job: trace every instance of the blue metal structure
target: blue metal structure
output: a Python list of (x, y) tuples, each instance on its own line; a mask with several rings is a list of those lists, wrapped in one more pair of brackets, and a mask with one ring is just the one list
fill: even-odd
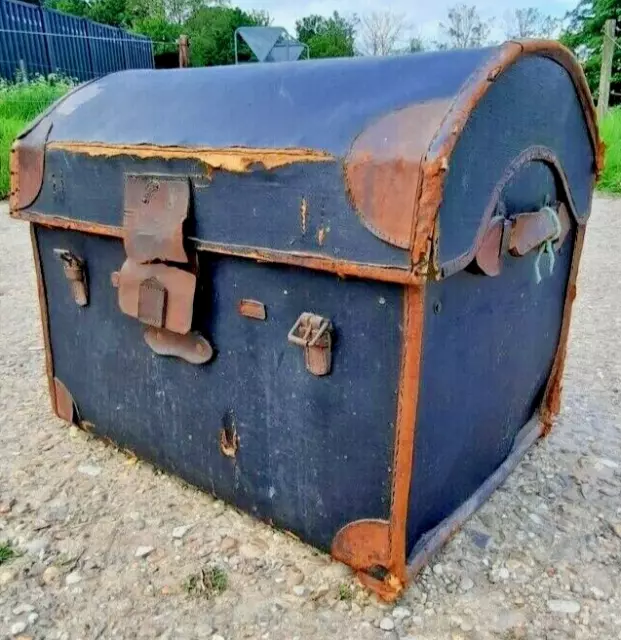
[(0, 76), (10, 80), (14, 79), (18, 71), (23, 70), (30, 76), (58, 73), (83, 81), (98, 77), (108, 73), (125, 69), (154, 67), (152, 44), (148, 38), (67, 14), (34, 6), (17, 0), (0, 0)]
[(295, 61), (299, 60), (303, 53), (306, 52), (306, 59), (310, 58), (309, 46), (293, 39), (283, 27), (240, 27), (235, 32), (234, 38), (235, 54), (235, 63), (239, 64), (239, 54), (238, 39), (241, 38), (249, 47), (259, 62), (272, 62)]

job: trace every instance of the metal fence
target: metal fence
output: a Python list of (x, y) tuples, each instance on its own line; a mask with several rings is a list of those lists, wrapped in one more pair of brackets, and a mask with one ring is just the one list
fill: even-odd
[(80, 81), (87, 80), (123, 69), (154, 67), (153, 48), (151, 40), (143, 36), (130, 33), (118, 28), (93, 22), (89, 20), (13, 0), (0, 0), (0, 76), (11, 81), (20, 72), (30, 76), (37, 75), (62, 74)]

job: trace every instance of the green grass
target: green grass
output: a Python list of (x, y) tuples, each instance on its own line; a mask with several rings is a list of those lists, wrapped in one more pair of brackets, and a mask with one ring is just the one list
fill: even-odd
[(72, 86), (72, 81), (62, 78), (51, 76), (47, 78), (39, 78), (26, 83), (6, 83), (0, 79), (0, 199), (6, 197), (10, 190), (10, 150), (15, 137), (33, 120), (50, 105), (68, 91)]
[(201, 569), (200, 573), (191, 575), (184, 583), (183, 587), (187, 594), (193, 596), (200, 596), (206, 598), (210, 598), (218, 595), (224, 592), (228, 586), (228, 577), (225, 571), (219, 566), (212, 566)]
[(621, 193), (621, 107), (616, 107), (610, 111), (601, 124), (600, 128), (602, 137), (606, 145), (606, 158), (605, 167), (599, 182), (598, 186), (600, 190), (616, 193)]
[(0, 565), (10, 560), (16, 556), (16, 554), (12, 547), (9, 543), (0, 543)]

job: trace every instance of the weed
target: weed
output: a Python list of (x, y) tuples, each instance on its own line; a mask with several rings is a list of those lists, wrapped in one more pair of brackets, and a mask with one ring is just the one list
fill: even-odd
[(17, 555), (9, 542), (4, 543), (0, 544), (0, 565), (4, 564), (13, 558)]
[(188, 595), (210, 598), (218, 595), (224, 592), (228, 586), (228, 577), (225, 571), (218, 566), (212, 566), (201, 569), (200, 573), (191, 575), (184, 583), (183, 587)]
[(350, 585), (342, 582), (339, 586), (339, 600), (344, 601), (351, 601), (353, 597), (352, 589)]

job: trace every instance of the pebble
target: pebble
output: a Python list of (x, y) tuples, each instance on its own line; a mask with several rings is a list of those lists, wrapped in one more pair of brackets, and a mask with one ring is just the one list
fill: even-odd
[(145, 558), (151, 554), (154, 550), (154, 547), (150, 546), (142, 546), (138, 547), (135, 553), (135, 557), (138, 558)]
[(617, 537), (621, 538), (621, 523), (615, 523), (611, 525), (613, 531)]
[(549, 610), (554, 613), (569, 614), (575, 614), (579, 613), (581, 609), (581, 605), (577, 601), (573, 600), (554, 600), (548, 600), (547, 605)]
[(300, 597), (304, 596), (304, 595), (306, 591), (305, 587), (302, 585), (297, 585), (293, 587), (293, 592), (296, 596)]
[(80, 465), (78, 468), (78, 472), (85, 475), (92, 477), (96, 477), (100, 475), (102, 471), (101, 468), (94, 465)]
[(34, 555), (38, 555), (45, 552), (47, 549), (49, 544), (47, 540), (42, 538), (37, 538), (27, 543), (24, 547), (27, 553)]
[(20, 604), (12, 610), (13, 615), (19, 616), (25, 613), (29, 613), (34, 611), (34, 606), (29, 604)]
[(211, 640), (224, 640), (226, 639), (222, 636), (218, 634), (216, 634), (212, 636)]
[(379, 626), (383, 631), (390, 631), (394, 630), (395, 626), (395, 623), (393, 619), (389, 617), (385, 617), (381, 619)]
[(402, 620), (411, 616), (411, 612), (407, 607), (398, 606), (393, 609), (392, 614), (393, 618), (400, 620)]
[(239, 544), (238, 540), (229, 536), (225, 536), (222, 540), (220, 544), (220, 552), (227, 553), (235, 551), (238, 548)]
[(55, 566), (51, 566), (46, 568), (42, 575), (42, 580), (44, 584), (48, 585), (57, 580), (61, 574), (61, 570)]
[(23, 621), (21, 621), (14, 623), (11, 627), (11, 635), (16, 636), (22, 633), (26, 630), (27, 626), (27, 623)]
[(465, 575), (460, 582), (460, 589), (465, 592), (469, 591), (474, 587), (474, 583), (472, 579), (470, 577), (466, 576)]
[(185, 526), (180, 526), (173, 529), (172, 534), (172, 538), (175, 539), (179, 540), (184, 538), (184, 537), (192, 527), (194, 525), (187, 525)]
[(65, 579), (65, 583), (67, 586), (71, 586), (77, 584), (83, 580), (82, 576), (78, 573), (80, 572), (73, 572), (69, 574), (68, 574)]
[(287, 585), (291, 587), (295, 586), (300, 585), (304, 582), (305, 577), (302, 571), (296, 568), (294, 568), (288, 572), (286, 580), (287, 581)]
[(9, 570), (5, 570), (7, 571), (0, 572), (0, 585), (6, 585), (13, 581), (14, 580), (16, 576), (15, 572)]
[(242, 544), (239, 551), (242, 556), (247, 559), (258, 559), (263, 557), (268, 549), (268, 547), (265, 543), (259, 544), (259, 540), (257, 543), (250, 543)]
[(437, 576), (442, 576), (444, 572), (444, 570), (443, 565), (442, 565), (438, 563), (433, 566), (433, 573)]

